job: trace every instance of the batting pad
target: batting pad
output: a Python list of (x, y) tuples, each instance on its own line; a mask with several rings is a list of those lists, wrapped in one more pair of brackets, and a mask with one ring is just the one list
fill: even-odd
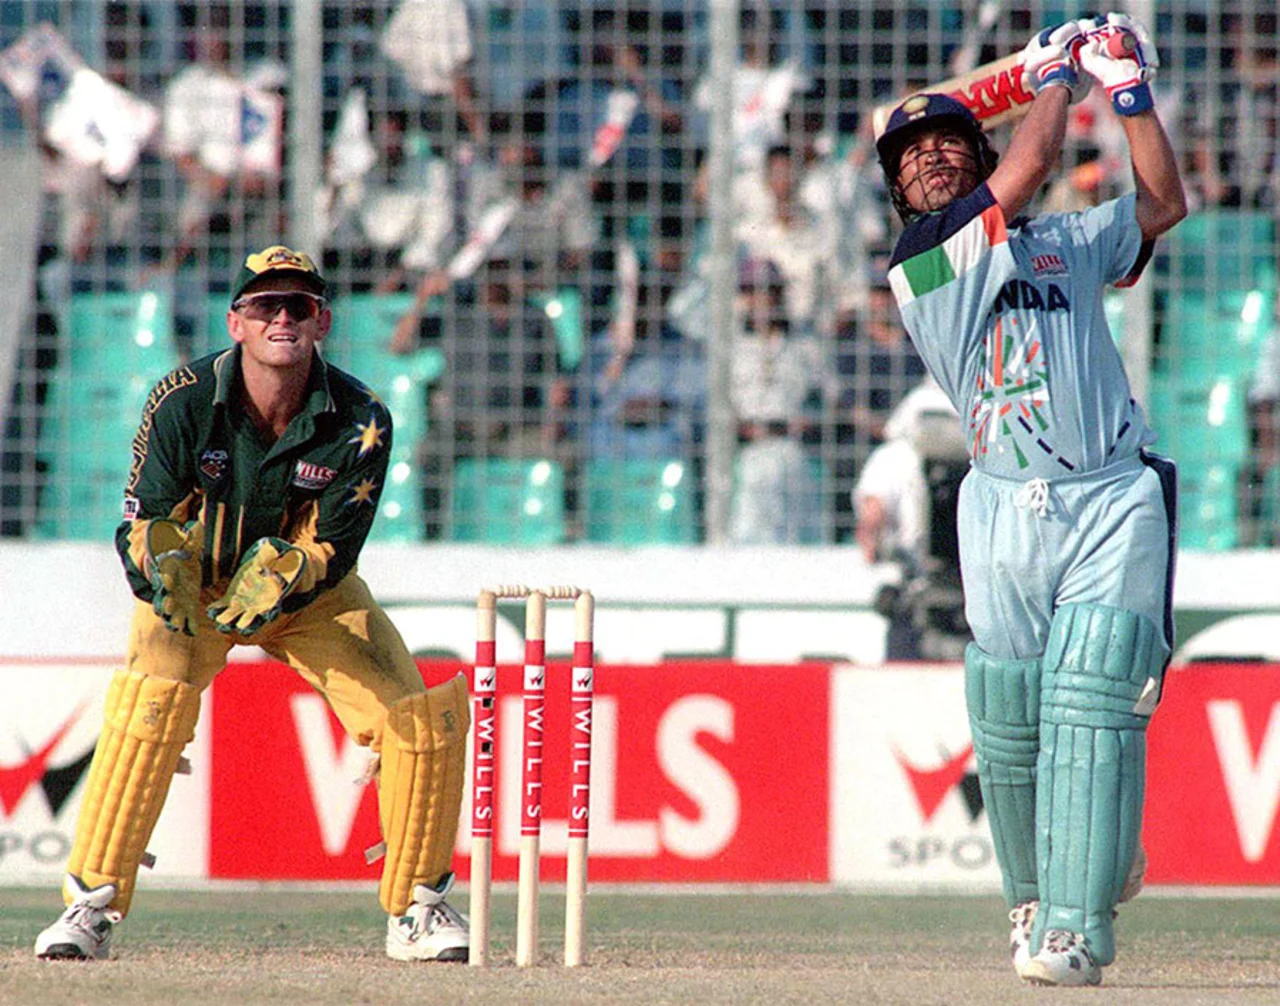
[(966, 702), (983, 800), (997, 859), (1000, 864), (1005, 898), (1009, 907), (1038, 898), (1035, 819), (1036, 805), (1036, 769), (1039, 741), (1041, 659), (998, 660), (971, 643), (965, 651), (965, 680)]
[(412, 892), (417, 883), (432, 886), (450, 869), (460, 814), (464, 782), (466, 742), (470, 721), (469, 698), (464, 676), (459, 674), (451, 681), (422, 693), (404, 697), (389, 708), (382, 739), (379, 791), (380, 819), (387, 852), (379, 892), (382, 907), (391, 915), (402, 915), (413, 901)]
[(117, 671), (109, 686), (105, 701), (103, 729), (97, 741), (66, 872), (79, 876), (90, 889), (109, 882), (118, 888), (112, 907), (127, 915), (137, 874), (185, 745), (193, 738), (200, 707), (200, 692), (188, 684), (133, 672)]
[(1158, 627), (1145, 616), (1099, 605), (1074, 605), (1062, 607), (1055, 616), (1044, 661), (1041, 709), (1041, 748), (1038, 761), (1037, 840), (1041, 902), (1032, 937), (1032, 948), (1038, 948), (1045, 930), (1064, 929), (1084, 934), (1096, 961), (1102, 966), (1114, 961), (1113, 912), (1134, 860), (1140, 836), (1144, 792), (1146, 728), (1158, 694), (1168, 651)]

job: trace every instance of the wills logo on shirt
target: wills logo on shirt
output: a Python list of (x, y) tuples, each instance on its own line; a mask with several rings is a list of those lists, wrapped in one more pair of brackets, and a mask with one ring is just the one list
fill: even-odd
[(228, 453), (224, 450), (205, 450), (201, 455), (199, 461), (200, 471), (208, 478), (215, 481), (222, 478), (226, 473), (229, 457)]
[(1038, 277), (1048, 275), (1066, 275), (1068, 271), (1066, 265), (1058, 255), (1050, 253), (1050, 254), (1033, 255), (1031, 259), (1034, 275)]
[(337, 476), (338, 472), (328, 467), (311, 462), (301, 460), (297, 462), (293, 479), (293, 485), (306, 490), (317, 490), (322, 489), (331, 483)]

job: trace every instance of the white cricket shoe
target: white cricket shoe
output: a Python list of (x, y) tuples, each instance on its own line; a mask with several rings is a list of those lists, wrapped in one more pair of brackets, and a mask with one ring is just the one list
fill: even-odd
[(425, 885), (416, 885), (413, 890), (414, 901), (403, 916), (390, 916), (388, 920), (386, 943), (386, 954), (391, 958), (404, 961), (419, 961), (467, 962), (469, 953), (469, 931), (467, 919), (455, 910), (444, 900), (454, 884), (454, 875), (450, 872), (434, 889)]
[(80, 878), (68, 874), (63, 888), (72, 894), (73, 900), (57, 921), (40, 933), (33, 947), (38, 958), (48, 960), (91, 960), (108, 958), (113, 927), (124, 917), (119, 911), (108, 907), (117, 892), (114, 884), (104, 884), (91, 889), (86, 887)]
[(1032, 928), (1038, 907), (1038, 901), (1028, 901), (1017, 906), (1008, 914), (1011, 923), (1010, 948), (1014, 968), (1019, 977), (1026, 977), (1025, 970), (1031, 959), (1030, 947)]
[(1082, 935), (1059, 929), (1046, 932), (1042, 949), (1028, 961), (1022, 977), (1036, 985), (1073, 986), (1097, 985), (1101, 983), (1101, 969), (1094, 960)]

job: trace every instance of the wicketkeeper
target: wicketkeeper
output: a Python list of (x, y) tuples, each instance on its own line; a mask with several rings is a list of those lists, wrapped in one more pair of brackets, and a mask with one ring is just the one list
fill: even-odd
[(64, 884), (65, 913), (36, 939), (35, 954), (46, 959), (106, 959), (113, 928), (129, 912), (136, 876), (185, 745), (193, 738), (202, 694), (238, 644), (256, 645), (289, 666), (327, 699), (350, 737), (379, 754), (378, 794), (385, 853), (379, 900), (389, 915), (385, 952), (399, 960), (467, 960), (469, 939), (466, 921), (445, 902), (461, 801), (470, 704), (462, 676), (428, 691), (404, 642), (355, 570), (387, 476), (392, 431), (389, 411), (370, 389), (323, 360), (316, 350), (331, 328), (328, 286), (309, 256), (276, 245), (248, 257), (233, 284), (227, 327), (233, 346), (168, 374), (150, 394), (133, 447), (133, 462), (116, 542), (135, 601), (124, 669), (116, 672), (107, 691), (104, 721), (86, 786)]
[[(1058, 985), (1097, 984), (1114, 957), (1113, 912), (1140, 881), (1146, 726), (1158, 700), (1173, 641), (1171, 609), (1175, 533), (1173, 464), (1147, 451), (1156, 438), (1135, 401), (1102, 308), (1103, 288), (1137, 281), (1157, 237), (1185, 216), (1186, 206), (1173, 152), (1154, 109), (1149, 84), (1159, 60), (1147, 30), (1122, 14), (1040, 31), (1023, 50), (1024, 76), (1038, 93), (1000, 161), (966, 106), (944, 95), (916, 95), (895, 109), (877, 146), (880, 160), (905, 229), (895, 249), (889, 275), (904, 321), (923, 359), (960, 414), (973, 465), (959, 492), (958, 527), (966, 616), (975, 638), (965, 659), (966, 696), (982, 791), (1011, 914), (1014, 967), (1028, 981)], [(1059, 159), (1070, 102), (1079, 100), (1095, 80), (1105, 86), (1128, 139), (1137, 191), (1080, 213), (1019, 218)], [(1133, 36), (1129, 49), (1109, 48), (1106, 41), (1118, 32)]]

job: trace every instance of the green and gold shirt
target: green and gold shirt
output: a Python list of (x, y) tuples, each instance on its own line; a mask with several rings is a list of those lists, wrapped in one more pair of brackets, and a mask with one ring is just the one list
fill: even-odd
[(133, 462), (125, 493), (125, 514), (115, 538), (134, 595), (145, 601), (152, 600), (152, 588), (141, 568), (142, 529), (150, 519), (199, 520), (205, 527), (204, 586), (228, 582), (251, 544), (266, 536), (282, 537), (308, 554), (308, 576), (286, 600), (284, 611), (299, 610), (320, 592), (338, 583), (354, 566), (371, 527), (386, 478), (392, 433), (391, 416), (380, 398), (358, 380), (314, 356), (303, 409), (273, 444), (258, 431), (241, 405), (240, 348), (236, 346), (181, 367), (164, 377), (150, 393), (132, 446)]

